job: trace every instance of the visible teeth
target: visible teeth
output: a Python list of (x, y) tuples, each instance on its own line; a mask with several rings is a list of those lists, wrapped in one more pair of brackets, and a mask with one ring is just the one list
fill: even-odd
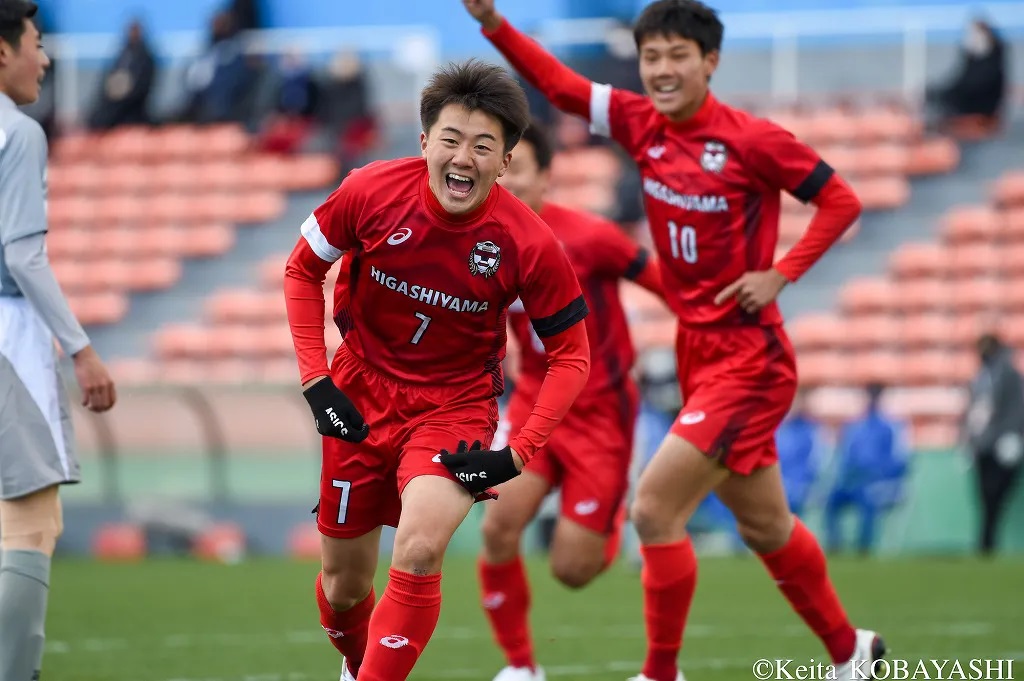
[(454, 179), (461, 181), (468, 181), (466, 182), (472, 181), (471, 178), (453, 173), (449, 173), (450, 174), (448, 175)]
[(657, 88), (658, 91), (663, 93), (672, 92), (677, 89), (677, 85), (664, 85)]

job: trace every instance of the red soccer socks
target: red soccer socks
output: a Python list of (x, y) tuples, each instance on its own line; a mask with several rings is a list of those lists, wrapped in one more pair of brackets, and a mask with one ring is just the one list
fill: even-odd
[(652, 681), (675, 681), (677, 674), (677, 661), (687, 616), (695, 591), (697, 576), (697, 561), (690, 540), (686, 539), (674, 544), (642, 546), (643, 566), (641, 580), (644, 592), (644, 613), (648, 643), (647, 656), (641, 672)]

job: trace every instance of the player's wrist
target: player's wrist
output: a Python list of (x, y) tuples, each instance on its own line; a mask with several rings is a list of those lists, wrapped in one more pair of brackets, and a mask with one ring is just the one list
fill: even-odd
[(493, 33), (499, 29), (504, 22), (503, 16), (496, 10), (480, 18), (480, 23), (485, 33)]
[(312, 387), (316, 384), (321, 382), (325, 379), (329, 379), (329, 376), (325, 374), (321, 375), (315, 376), (302, 383), (302, 387), (304, 391)]

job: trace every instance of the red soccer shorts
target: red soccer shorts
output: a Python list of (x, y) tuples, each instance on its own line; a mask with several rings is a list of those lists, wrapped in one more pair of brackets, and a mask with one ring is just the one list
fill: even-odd
[(782, 327), (743, 327), (704, 329), (680, 327), (677, 339), (678, 372), (684, 407), (670, 430), (708, 455), (717, 459), (733, 472), (744, 475), (777, 462), (775, 431), (790, 409), (797, 388), (797, 371), (794, 351)]
[[(527, 464), (525, 469), (546, 479), (552, 486), (561, 488), (561, 515), (600, 534), (611, 535), (624, 520), (624, 514), (620, 513), (629, 486), (629, 471), (632, 457), (635, 425), (639, 404), (638, 389), (628, 380), (619, 391), (610, 390), (578, 399), (546, 443)], [(506, 439), (521, 428), (532, 411), (535, 396), (516, 390), (512, 396), (496, 437), (495, 447), (504, 446)]]
[(361, 443), (350, 443), (331, 437), (324, 437), (318, 526), (321, 534), (338, 538), (354, 538), (365, 534), (382, 525), (397, 526), (401, 511), (401, 495), (406, 485), (415, 477), (428, 474), (456, 480), (437, 459), (441, 449), (455, 450), (460, 440), (480, 440), (485, 447), (489, 446), (497, 425), (498, 412), (496, 399), (491, 397), (492, 383), (490, 376), (481, 377), (479, 390), (465, 384), (450, 386), (422, 386), (394, 380), (369, 367), (343, 346), (336, 353), (332, 368), (332, 377), (338, 387), (352, 400), (370, 427), (369, 437)]

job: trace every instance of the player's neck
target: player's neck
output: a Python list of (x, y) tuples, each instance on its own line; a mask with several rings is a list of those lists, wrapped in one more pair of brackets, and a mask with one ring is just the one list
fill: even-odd
[(714, 99), (709, 90), (705, 90), (703, 96), (674, 115), (670, 116), (666, 116), (673, 124), (682, 125), (688, 125), (699, 121), (703, 116), (714, 104)]

